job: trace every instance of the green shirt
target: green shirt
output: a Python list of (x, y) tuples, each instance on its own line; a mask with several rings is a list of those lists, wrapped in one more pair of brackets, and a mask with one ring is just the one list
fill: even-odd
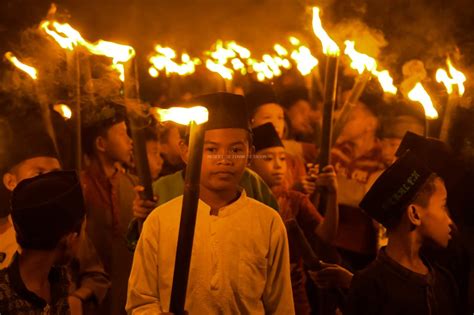
[[(239, 185), (245, 189), (247, 196), (257, 200), (265, 204), (278, 211), (279, 209), (277, 201), (269, 188), (260, 176), (255, 172), (246, 167)], [(153, 189), (154, 195), (158, 197), (158, 206), (163, 204), (183, 194), (184, 188), (184, 175), (182, 170), (173, 174), (162, 177), (153, 183)]]

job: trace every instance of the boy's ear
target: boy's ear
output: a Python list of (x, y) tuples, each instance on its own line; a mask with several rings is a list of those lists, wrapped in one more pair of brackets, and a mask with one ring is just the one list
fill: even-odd
[(3, 175), (3, 183), (6, 188), (10, 191), (13, 191), (17, 184), (17, 180), (15, 175), (11, 173), (8, 172)]
[(106, 150), (106, 146), (105, 142), (106, 142), (105, 138), (102, 136), (98, 136), (95, 141), (95, 148), (100, 152), (105, 152)]
[(421, 225), (420, 212), (419, 206), (412, 204), (410, 204), (407, 208), (407, 216), (409, 220), (412, 225), (417, 226)]

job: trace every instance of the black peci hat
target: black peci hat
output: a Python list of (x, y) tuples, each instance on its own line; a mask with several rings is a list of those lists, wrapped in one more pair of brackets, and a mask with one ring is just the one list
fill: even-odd
[(253, 137), (253, 144), (255, 147), (255, 151), (257, 152), (261, 150), (273, 147), (284, 147), (284, 146), (274, 127), (272, 123), (266, 123), (264, 124), (252, 129)]
[(21, 181), (12, 193), (11, 202), (11, 214), (18, 241), (21, 247), (25, 249), (51, 250), (55, 248), (57, 244), (64, 235), (74, 232), (79, 232), (83, 220), (85, 216), (84, 201), (81, 187), (77, 173), (74, 171), (55, 171), (28, 179)]
[(209, 112), (208, 122), (204, 124), (205, 130), (220, 129), (235, 128), (244, 129), (250, 131), (249, 121), (247, 113), (247, 106), (244, 97), (240, 95), (222, 92), (194, 97), (191, 104), (205, 106)]
[(405, 209), (408, 204), (413, 201), (420, 189), (434, 172), (424, 165), (412, 152), (408, 151), (380, 175), (362, 200), (359, 206), (371, 217), (380, 223), (385, 226), (389, 225), (392, 219), (398, 217)]

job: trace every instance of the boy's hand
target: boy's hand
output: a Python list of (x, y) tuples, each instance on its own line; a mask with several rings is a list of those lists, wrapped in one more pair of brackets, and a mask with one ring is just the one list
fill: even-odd
[(140, 194), (140, 193), (144, 191), (144, 187), (139, 185), (134, 187), (134, 190), (137, 192), (135, 198), (133, 202), (133, 213), (134, 217), (141, 219), (146, 219), (147, 217), (151, 212), (153, 210), (157, 207), (157, 203), (158, 199), (155, 195), (153, 201), (141, 199)]
[(308, 271), (311, 278), (316, 285), (321, 288), (349, 288), (352, 280), (353, 274), (348, 270), (336, 264), (332, 264), (321, 262), (322, 269), (316, 272), (312, 271)]
[(325, 188), (330, 193), (336, 193), (338, 188), (336, 174), (333, 166), (331, 165), (327, 165), (327, 166), (323, 168), (322, 172), (316, 175), (316, 184), (317, 188)]

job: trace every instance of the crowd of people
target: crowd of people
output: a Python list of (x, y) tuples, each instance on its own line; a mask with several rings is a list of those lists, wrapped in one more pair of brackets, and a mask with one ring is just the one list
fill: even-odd
[[(223, 92), (191, 96), (184, 104), (201, 104), (209, 110), (209, 118), (205, 125), (199, 199), (186, 298), (185, 311), (190, 314), (468, 314), (472, 307), (470, 296), (470, 255), (457, 214), (464, 212), (467, 206), (459, 198), (458, 184), (463, 174), (462, 166), (445, 142), (423, 136), (425, 123), (410, 106), (397, 98), (388, 100), (365, 92), (354, 106), (330, 153), (330, 165), (319, 166), (321, 115), (304, 86), (289, 86), (280, 89), (258, 82), (239, 94)], [(51, 136), (37, 111), (37, 100), (4, 92), (0, 97), (0, 107), (14, 106), (25, 110), (6, 113), (0, 120), (0, 167), (2, 182), (0, 194), (0, 314), (156, 314), (169, 313), (186, 171), (190, 152), (188, 128), (172, 122), (160, 123), (148, 116), (144, 134), (154, 199), (145, 199), (137, 174), (126, 107), (121, 100), (98, 100), (82, 106), (81, 116), (82, 166), (80, 170), (70, 170), (64, 157), (72, 157), (72, 133), (64, 131), (64, 122), (52, 112), (55, 137)], [(289, 222), (296, 222), (303, 234), (303, 239), (286, 228)], [(393, 109), (398, 111), (382, 112), (382, 103)], [(169, 105), (180, 106), (181, 101)]]

